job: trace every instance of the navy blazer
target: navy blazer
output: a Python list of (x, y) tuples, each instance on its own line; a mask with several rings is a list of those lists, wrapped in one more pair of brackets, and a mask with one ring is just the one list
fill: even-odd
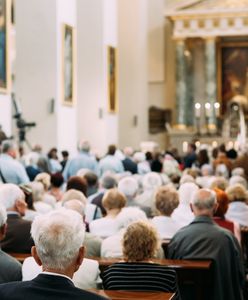
[(0, 300), (27, 300), (31, 299), (40, 300), (51, 300), (49, 299), (57, 300), (55, 299), (62, 300), (66, 299), (77, 300), (81, 299), (89, 300), (102, 299), (106, 299), (106, 298), (90, 292), (75, 287), (73, 283), (68, 279), (64, 277), (60, 276), (51, 275), (45, 274), (39, 274), (37, 277), (30, 281), (8, 283), (4, 284), (0, 284)]

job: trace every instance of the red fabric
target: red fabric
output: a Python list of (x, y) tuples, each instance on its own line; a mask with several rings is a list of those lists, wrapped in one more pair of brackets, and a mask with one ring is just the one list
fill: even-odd
[(234, 235), (234, 223), (231, 221), (218, 217), (215, 217), (213, 218), (216, 223), (220, 226), (231, 231)]

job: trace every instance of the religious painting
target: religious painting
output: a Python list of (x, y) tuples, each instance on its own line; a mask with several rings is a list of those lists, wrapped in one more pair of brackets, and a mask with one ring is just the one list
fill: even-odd
[(63, 24), (62, 33), (62, 100), (64, 105), (67, 105), (72, 106), (75, 100), (75, 39), (74, 41), (75, 37), (74, 29), (71, 25)]
[(0, 92), (5, 93), (9, 92), (10, 84), (10, 73), (9, 52), (9, 30), (10, 26), (11, 8), (11, 1), (9, 0), (0, 0)]
[(112, 47), (113, 46), (108, 46), (107, 50), (108, 64), (107, 62), (108, 74), (108, 108), (109, 112), (114, 113), (118, 112), (117, 111), (117, 65), (116, 48)]
[(224, 114), (227, 110), (228, 104), (236, 95), (240, 95), (244, 96), (248, 98), (248, 42), (237, 43), (231, 42), (233, 43), (223, 43), (219, 45), (218, 54), (218, 89), (219, 87), (218, 93), (219, 99), (222, 104), (222, 113)]

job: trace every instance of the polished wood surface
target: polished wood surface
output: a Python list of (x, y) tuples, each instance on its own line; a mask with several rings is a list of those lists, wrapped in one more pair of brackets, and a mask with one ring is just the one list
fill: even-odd
[(123, 300), (127, 299), (131, 300), (140, 299), (159, 300), (171, 300), (173, 299), (175, 294), (171, 293), (159, 292), (144, 292), (124, 291), (105, 290), (101, 290), (91, 289), (87, 291), (89, 291), (113, 300)]
[(30, 254), (28, 253), (8, 253), (8, 254), (18, 260), (19, 262), (23, 263), (23, 262), (26, 258), (31, 256), (31, 252)]
[[(207, 270), (210, 268), (211, 264), (211, 260), (182, 260), (162, 259), (153, 259), (152, 261), (159, 264), (174, 268), (193, 269), (203, 270)], [(110, 265), (121, 261), (121, 259), (115, 258), (106, 258), (92, 257), (88, 257), (90, 258), (98, 261), (101, 268), (102, 267), (106, 267)]]

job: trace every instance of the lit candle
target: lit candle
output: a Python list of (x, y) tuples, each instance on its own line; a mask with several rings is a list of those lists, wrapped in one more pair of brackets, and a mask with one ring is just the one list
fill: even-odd
[(215, 116), (218, 117), (220, 116), (220, 103), (219, 102), (215, 102), (214, 104), (215, 112)]
[(201, 112), (201, 104), (197, 102), (196, 104), (195, 102), (195, 117), (200, 118)]
[(205, 105), (205, 116), (209, 118), (211, 114), (211, 104), (208, 102), (206, 102)]

